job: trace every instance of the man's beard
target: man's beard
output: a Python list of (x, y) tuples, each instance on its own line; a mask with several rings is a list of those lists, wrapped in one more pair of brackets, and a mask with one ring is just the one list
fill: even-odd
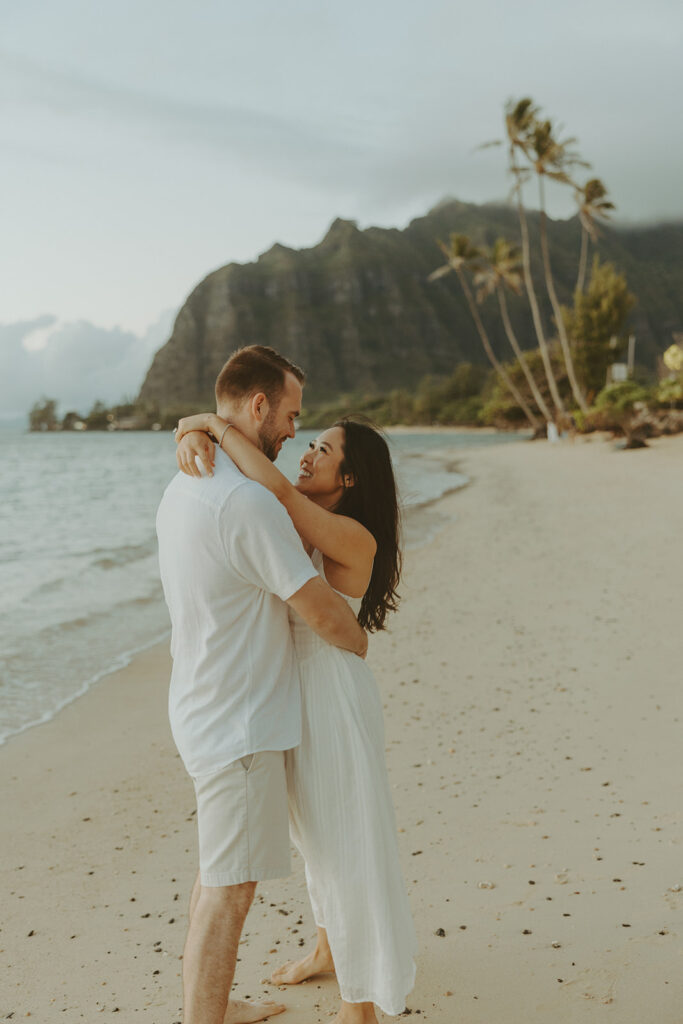
[(271, 462), (275, 462), (279, 451), (279, 443), (281, 440), (281, 436), (276, 428), (276, 413), (270, 410), (258, 433), (259, 445), (262, 451)]

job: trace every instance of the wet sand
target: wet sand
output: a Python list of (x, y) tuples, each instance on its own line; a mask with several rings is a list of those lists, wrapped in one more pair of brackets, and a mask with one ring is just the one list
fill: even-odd
[[(617, 452), (604, 440), (506, 445), (454, 454), (471, 485), (443, 499), (438, 509), (452, 520), (427, 546), (408, 552), (402, 606), (390, 632), (372, 640), (370, 659), (382, 689), (386, 718), (387, 757), (395, 797), (401, 852), (420, 942), (417, 985), (407, 1002), (412, 1014), (435, 1024), (579, 1024), (593, 1022), (679, 1024), (683, 1020), (682, 941), (681, 718), (683, 437), (658, 439), (645, 451)], [(196, 870), (194, 795), (171, 741), (166, 719), (168, 652), (155, 647), (46, 723), (0, 747), (3, 784), (0, 856), (4, 895), (0, 953), (0, 1020), (180, 1022), (180, 965), (189, 890)], [(308, 949), (314, 930), (298, 857), (291, 878), (261, 885), (245, 927), (235, 995), (280, 997), (290, 1010), (278, 1020), (312, 1024), (329, 1020), (338, 1000), (332, 976), (281, 991), (261, 982), (275, 965)]]

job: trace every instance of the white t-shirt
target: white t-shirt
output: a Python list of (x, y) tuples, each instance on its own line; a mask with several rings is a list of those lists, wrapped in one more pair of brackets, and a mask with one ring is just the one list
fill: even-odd
[(169, 694), (169, 713), (173, 738), (191, 776), (206, 775), (244, 756), (263, 750), (286, 750), (298, 745), (302, 734), (299, 679), (285, 601), (317, 574), (285, 509), (267, 489), (245, 477), (223, 451), (217, 450), (214, 476), (197, 479), (179, 473), (167, 487), (156, 515), (161, 577), (172, 624), (171, 653), (174, 661)]

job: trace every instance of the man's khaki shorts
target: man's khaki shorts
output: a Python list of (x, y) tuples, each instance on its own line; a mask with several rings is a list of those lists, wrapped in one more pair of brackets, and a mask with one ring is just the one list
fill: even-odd
[(291, 870), (284, 752), (265, 751), (244, 757), (209, 775), (193, 779), (196, 794), (199, 843), (200, 876), (202, 886), (226, 886), (288, 876)]

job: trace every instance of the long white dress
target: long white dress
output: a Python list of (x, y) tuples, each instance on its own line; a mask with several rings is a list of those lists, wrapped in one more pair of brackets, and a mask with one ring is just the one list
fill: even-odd
[[(316, 924), (326, 929), (343, 1001), (374, 1002), (387, 1014), (396, 1015), (405, 1009), (405, 997), (414, 985), (416, 941), (407, 896), (399, 864), (395, 817), (385, 762), (383, 710), (377, 684), (364, 659), (325, 643), (291, 610), (290, 621), (299, 663), (302, 691), (303, 729), (301, 746), (287, 753), (287, 776), (292, 839), (305, 860), (307, 884)], [(323, 556), (316, 550), (311, 557), (324, 579)], [(357, 614), (361, 601), (345, 598)]]

